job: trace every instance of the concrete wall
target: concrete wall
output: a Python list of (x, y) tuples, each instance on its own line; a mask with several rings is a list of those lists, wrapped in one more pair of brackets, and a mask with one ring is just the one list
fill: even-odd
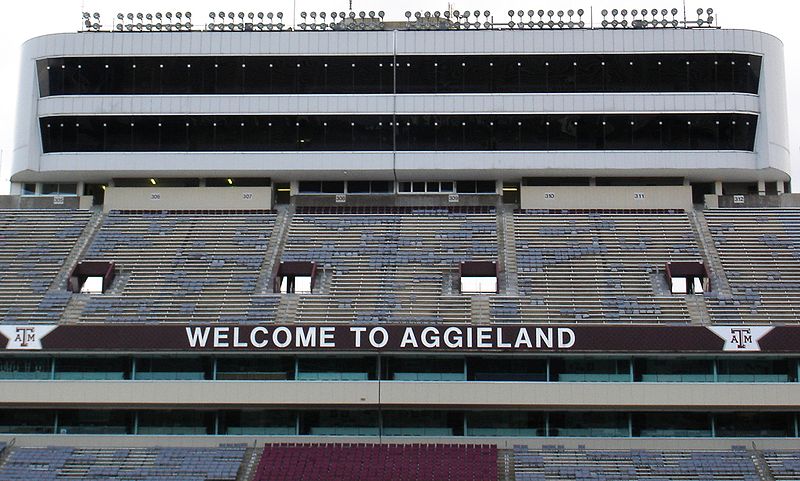
[(536, 186), (522, 186), (521, 191), (521, 209), (681, 209), (690, 210), (692, 206), (692, 191), (690, 186), (642, 186), (626, 187), (594, 186), (571, 187), (551, 186), (542, 187)]
[(272, 189), (268, 187), (167, 187), (153, 186), (144, 188), (130, 188), (108, 187), (105, 194), (104, 209), (107, 213), (110, 210), (245, 210), (272, 209)]
[[(12, 174), (13, 182), (66, 181), (106, 182), (111, 177), (184, 176), (188, 170), (204, 178), (220, 174), (268, 176), (276, 180), (341, 180), (345, 178), (434, 180), (439, 179), (513, 179), (541, 175), (626, 175), (681, 176), (696, 181), (790, 180), (783, 44), (770, 34), (744, 30), (680, 29), (578, 29), (566, 31), (422, 31), (254, 33), (242, 32), (191, 32), (126, 35), (111, 33), (54, 34), (29, 40), (23, 47)], [(739, 52), (764, 56), (759, 95), (724, 93), (545, 94), (361, 95), (306, 95), (288, 96), (226, 95), (68, 96), (39, 99), (35, 59), (63, 56), (242, 55), (300, 55), (513, 54), (543, 53)], [(244, 153), (216, 152), (42, 154), (38, 117), (88, 113), (123, 115), (298, 113), (380, 113), (417, 114), (538, 112), (569, 113), (747, 112), (759, 114), (755, 152), (398, 152), (338, 152), (332, 153), (298, 152)]]
[(93, 196), (30, 196), (4, 195), (0, 197), (0, 209), (90, 209), (93, 204)]
[(440, 206), (444, 207), (451, 206), (495, 206), (498, 201), (498, 195), (479, 195), (461, 194), (451, 199), (450, 195), (445, 194), (431, 195), (400, 194), (394, 195), (367, 195), (349, 194), (343, 197), (344, 202), (337, 202), (336, 195), (298, 195), (293, 197), (296, 205), (301, 206)]
[(745, 195), (740, 197), (731, 195), (721, 196), (707, 195), (705, 200), (707, 208), (796, 208), (800, 207), (800, 194), (782, 194), (780, 195)]
[(333, 408), (395, 408), (482, 409), (486, 408), (559, 410), (568, 409), (603, 410), (693, 410), (706, 412), (717, 409), (750, 411), (773, 410), (794, 411), (800, 409), (800, 384), (652, 383), (538, 383), (502, 382), (358, 382), (256, 381), (3, 381), (0, 402), (4, 408), (31, 407), (178, 408), (233, 408), (256, 407), (283, 408), (314, 408), (322, 406)]

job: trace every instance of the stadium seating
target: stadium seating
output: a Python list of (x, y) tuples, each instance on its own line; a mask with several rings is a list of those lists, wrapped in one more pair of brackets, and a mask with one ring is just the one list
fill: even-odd
[(481, 260), (495, 261), (498, 255), (497, 220), (494, 208), (428, 208), (298, 208), (291, 223), (282, 261), (314, 261), (329, 280), (318, 287), (318, 295), (300, 296), (297, 306), (297, 318), (304, 321), (377, 322), (470, 322), (470, 298), (459, 293), (456, 287), (459, 263), (464, 261)]
[(800, 306), (796, 303), (800, 292), (800, 209), (720, 209), (705, 211), (705, 216), (731, 290), (730, 295), (707, 296), (707, 302), (713, 321), (719, 323), (785, 322), (800, 322)]
[(272, 444), (265, 447), (254, 481), (475, 481), (497, 480), (497, 448), (493, 445), (420, 444), (395, 445), (389, 444), (330, 444), (324, 445), (284, 444)]
[(763, 452), (763, 457), (767, 465), (774, 480), (779, 481), (792, 481), (800, 479), (800, 451), (776, 451), (768, 450)]
[(80, 448), (71, 447), (16, 448), (11, 451), (4, 465), (0, 467), (0, 481), (55, 481), (73, 479), (88, 481), (132, 480), (141, 481), (235, 481), (244, 458), (245, 446), (228, 446), (215, 448)]
[(580, 450), (567, 450), (551, 446), (538, 450), (532, 450), (525, 446), (514, 446), (514, 465), (516, 481), (572, 480), (613, 481), (621, 480), (634, 481), (696, 480), (701, 481), (761, 481), (751, 454), (743, 450), (695, 452), (675, 451), (648, 451), (642, 450), (620, 451), (600, 450), (596, 451)]
[(494, 321), (559, 322), (686, 322), (689, 316), (684, 299), (670, 294), (663, 277), (664, 265), (671, 261), (702, 261), (701, 255), (687, 215), (683, 212), (661, 211), (587, 212), (574, 211), (522, 211), (514, 214), (513, 221), (520, 296), (498, 296), (491, 300), (491, 316)]
[(92, 215), (90, 211), (44, 210), (0, 210), (0, 323), (58, 322), (71, 296), (62, 287), (56, 288), (52, 285), (64, 262), (77, 240), (82, 234)]
[(83, 260), (114, 262), (125, 284), (120, 291), (92, 297), (81, 314), (82, 321), (160, 322), (262, 322), (274, 320), (279, 297), (271, 295), (258, 294), (256, 285), (261, 271), (270, 260), (265, 259), (276, 215), (268, 212), (235, 213), (221, 212), (186, 213), (178, 212), (111, 212), (102, 225)]

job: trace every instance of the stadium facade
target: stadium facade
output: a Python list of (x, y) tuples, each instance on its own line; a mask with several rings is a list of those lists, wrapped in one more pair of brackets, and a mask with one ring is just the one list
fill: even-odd
[(27, 444), (75, 443), (75, 434), (91, 434), (80, 443), (153, 443), (153, 436), (185, 435), (200, 443), (239, 436), (263, 440), (380, 440), (511, 444), (550, 444), (697, 449), (747, 444), (797, 448), (800, 402), (799, 214), (791, 192), (783, 46), (777, 38), (761, 32), (712, 28), (416, 29), (409, 20), (396, 28), (294, 31), (87, 32), (42, 36), (24, 44), (11, 196), (3, 199), (4, 277), (0, 277), (0, 334), (8, 340), (0, 359), (0, 431)]

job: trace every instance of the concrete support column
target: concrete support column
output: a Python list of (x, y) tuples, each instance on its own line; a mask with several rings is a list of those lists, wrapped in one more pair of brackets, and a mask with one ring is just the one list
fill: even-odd
[(597, 185), (596, 181), (596, 177), (591, 177), (589, 181), (591, 183), (588, 185), (592, 186), (596, 186)]
[(715, 195), (719, 196), (723, 195), (723, 185), (722, 181), (715, 181), (714, 185), (715, 191)]
[(785, 187), (785, 185), (783, 181), (779, 181), (775, 184), (777, 184), (777, 193), (780, 195), (785, 193), (784, 185)]
[(766, 195), (766, 185), (765, 181), (759, 179), (758, 184), (758, 196), (762, 196)]

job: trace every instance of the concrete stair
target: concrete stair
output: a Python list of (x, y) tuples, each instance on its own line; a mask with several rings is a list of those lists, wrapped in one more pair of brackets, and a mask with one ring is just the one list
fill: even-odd
[(513, 206), (503, 206), (498, 207), (497, 220), (498, 224), (497, 229), (499, 255), (498, 258), (498, 267), (500, 272), (498, 281), (499, 285), (499, 292), (504, 295), (513, 296), (519, 295), (518, 281), (517, 276), (517, 260), (516, 247), (514, 235), (514, 225)]
[(254, 442), (254, 447), (250, 448), (246, 450), (243, 464), (236, 481), (253, 481), (257, 474), (257, 470), (263, 453), (263, 449), (257, 448)]
[(488, 296), (480, 295), (472, 296), (471, 303), (471, 322), (477, 324), (490, 323), (490, 302)]
[(280, 301), (276, 310), (276, 322), (283, 324), (290, 324), (296, 322), (297, 318), (297, 307), (300, 294), (282, 294)]
[(755, 449), (755, 445), (754, 448), (751, 452), (752, 457), (757, 471), (762, 481), (776, 481), (770, 470), (767, 462), (762, 451)]
[(67, 280), (73, 268), (83, 257), (88, 247), (94, 239), (104, 218), (104, 214), (100, 208), (95, 208), (93, 214), (83, 232), (71, 250), (60, 270), (49, 287), (49, 291), (61, 291), (66, 290), (66, 286)]
[(704, 298), (702, 295), (686, 295), (686, 304), (692, 324), (707, 325), (712, 324), (711, 318)]
[(710, 272), (711, 282), (711, 290), (718, 293), (723, 297), (732, 297), (732, 292), (729, 284), (717, 250), (710, 230), (704, 216), (703, 212), (698, 210), (688, 213), (694, 233), (700, 244), (704, 261)]
[(272, 282), (282, 255), (284, 245), (288, 236), (289, 226), (295, 209), (294, 205), (277, 206), (277, 214), (267, 250), (256, 283), (256, 292), (263, 294), (269, 294), (273, 293), (273, 287)]
[(498, 481), (515, 481), (514, 460), (514, 455), (512, 450), (502, 449), (498, 449), (498, 473), (497, 477)]
[(70, 299), (66, 307), (62, 316), (62, 323), (77, 323), (80, 319), (82, 313), (91, 297), (89, 294), (73, 294)]

